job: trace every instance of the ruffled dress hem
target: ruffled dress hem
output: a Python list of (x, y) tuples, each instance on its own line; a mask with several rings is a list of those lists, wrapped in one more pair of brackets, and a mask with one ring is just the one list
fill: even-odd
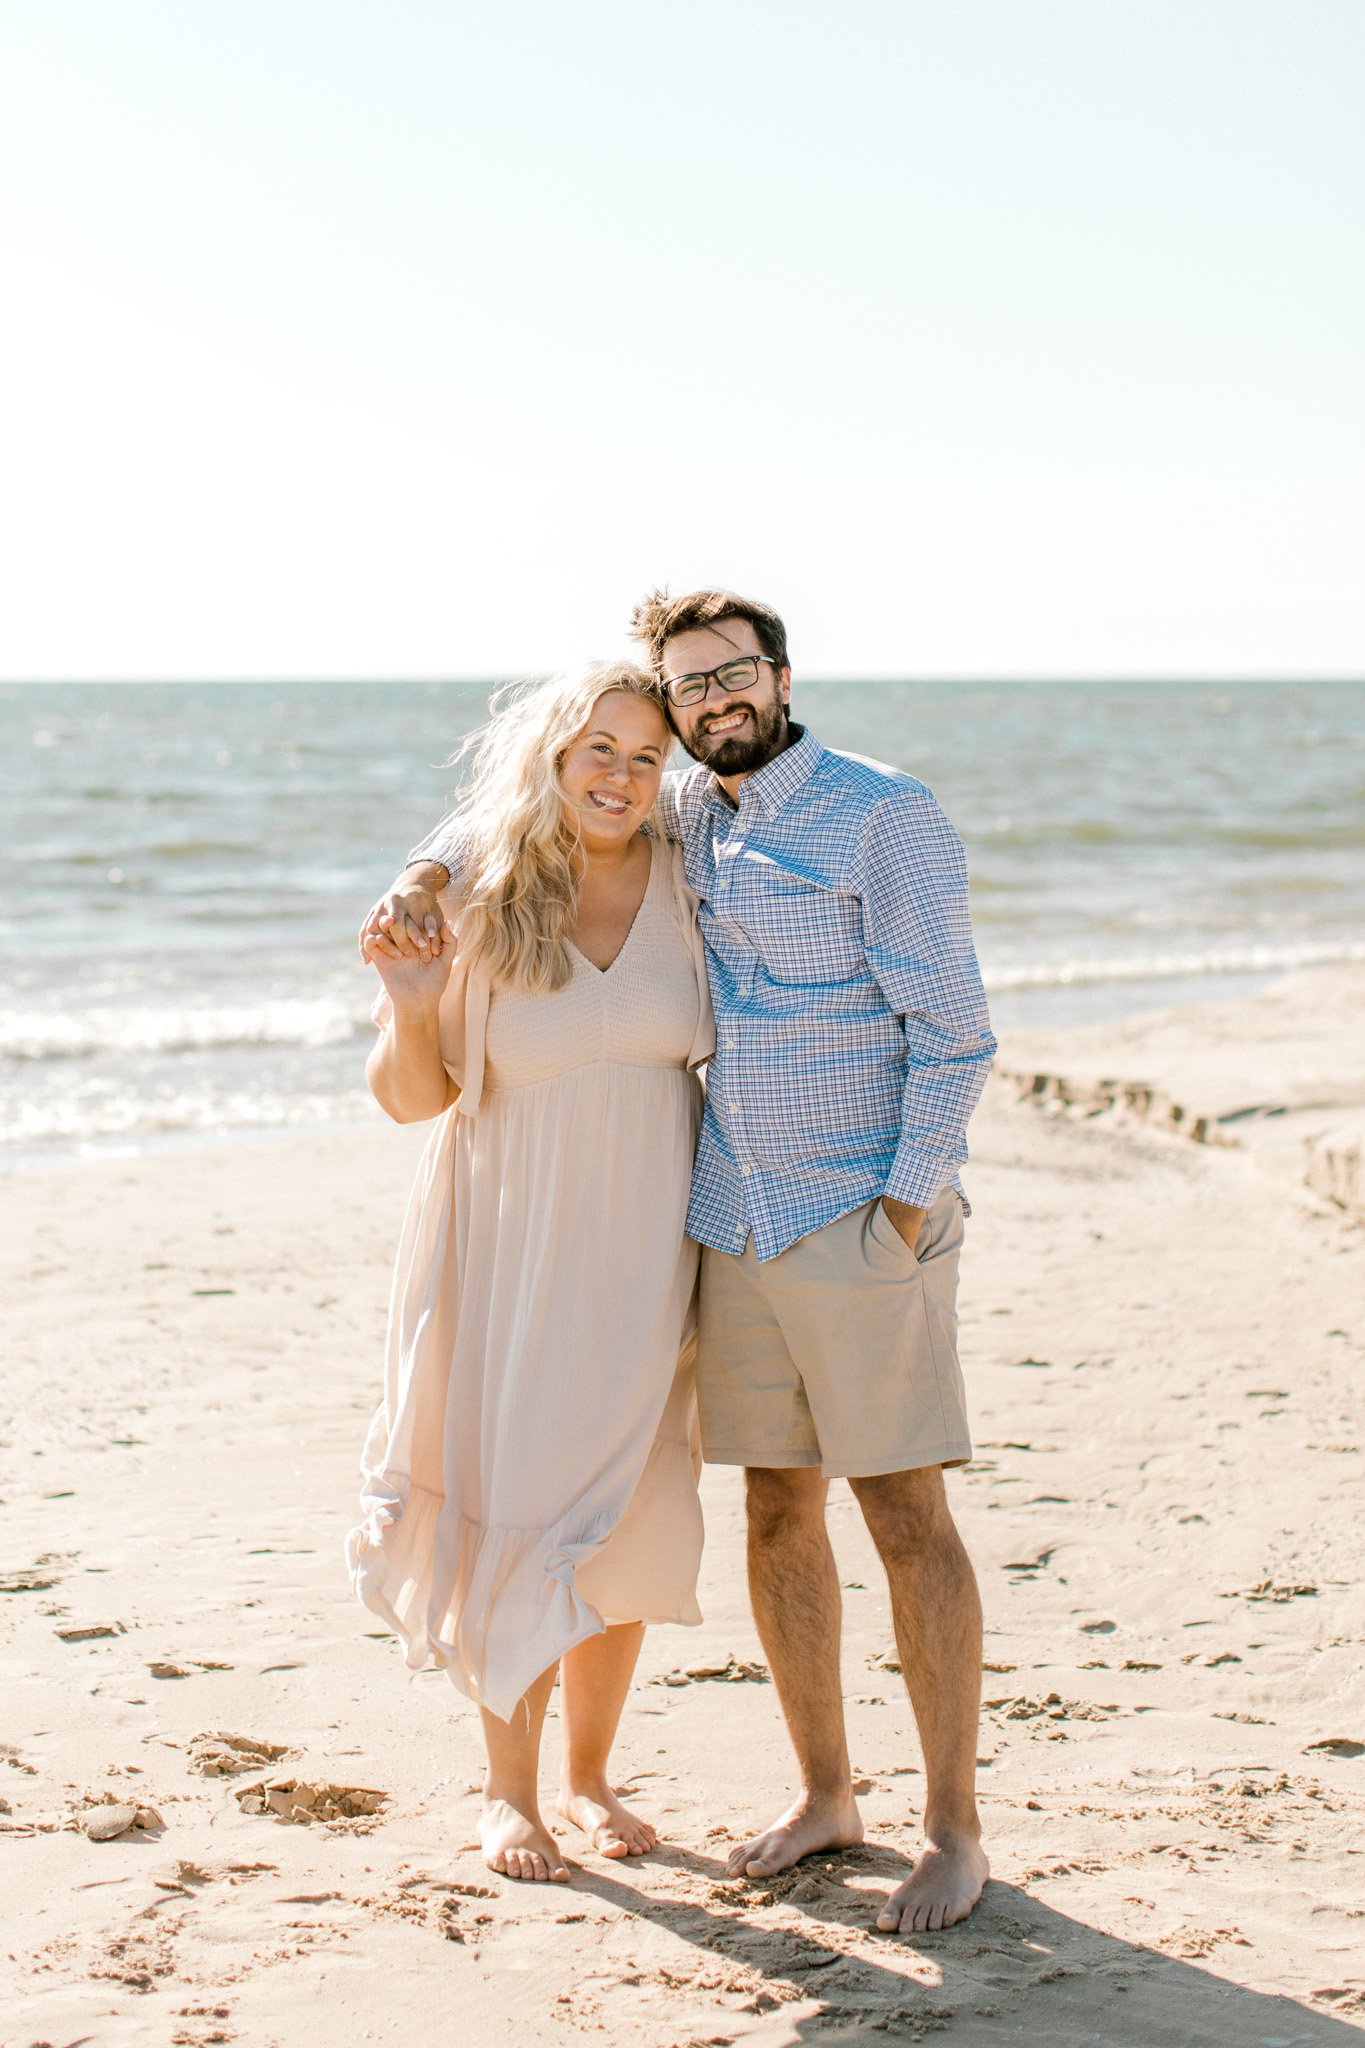
[[(565, 1524), (548, 1530), (481, 1526), (454, 1509), (443, 1496), (406, 1484), (384, 1496), (369, 1495), (366, 1518), (347, 1538), (346, 1557), (356, 1597), (403, 1641), (408, 1669), (440, 1668), (462, 1694), (507, 1721), (532, 1682), (578, 1644), (620, 1622), (698, 1626), (703, 1618), (694, 1595), (695, 1571), (684, 1574), (671, 1599), (633, 1602), (653, 1611), (615, 1614), (584, 1597), (577, 1584), (579, 1570), (602, 1554), (619, 1522), (570, 1534)], [(640, 1484), (653, 1497), (695, 1498), (695, 1458), (690, 1445), (660, 1440), (652, 1446)], [(499, 1619), (515, 1618), (516, 1640), (508, 1640)]]

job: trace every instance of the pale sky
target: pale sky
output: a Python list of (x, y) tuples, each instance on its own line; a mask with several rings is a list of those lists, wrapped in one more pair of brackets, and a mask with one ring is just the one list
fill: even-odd
[(854, 676), (1327, 676), (1365, 673), (1365, 5), (1339, 0), (382, 0), (0, 0), (0, 673), (7, 677), (486, 677), (617, 650), (629, 605), (649, 586), (722, 582), (767, 599), (787, 617), (798, 673)]

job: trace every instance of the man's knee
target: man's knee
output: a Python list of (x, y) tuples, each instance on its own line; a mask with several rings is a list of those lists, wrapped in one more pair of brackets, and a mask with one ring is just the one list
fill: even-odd
[(907, 1471), (849, 1480), (870, 1532), (881, 1551), (892, 1550), (914, 1553), (947, 1541), (959, 1541), (948, 1504), (941, 1467), (933, 1466)]
[(746, 1473), (746, 1507), (750, 1532), (760, 1542), (779, 1540), (804, 1523), (823, 1523), (828, 1483), (816, 1468), (747, 1468)]

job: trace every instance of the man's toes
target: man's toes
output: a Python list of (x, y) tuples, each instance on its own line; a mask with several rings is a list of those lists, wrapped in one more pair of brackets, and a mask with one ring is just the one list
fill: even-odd
[(610, 1830), (604, 1830), (602, 1839), (599, 1844), (600, 1853), (611, 1860), (619, 1860), (628, 1856), (631, 1852), (630, 1845), (622, 1838)]
[(916, 1906), (902, 1889), (892, 1893), (878, 1913), (876, 1924), (879, 1931), (890, 1933), (909, 1933), (917, 1931), (917, 1916), (923, 1909)]

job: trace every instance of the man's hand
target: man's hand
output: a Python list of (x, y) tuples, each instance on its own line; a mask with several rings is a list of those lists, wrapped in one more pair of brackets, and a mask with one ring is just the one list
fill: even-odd
[(882, 1207), (892, 1225), (913, 1253), (919, 1233), (927, 1214), (927, 1209), (907, 1204), (885, 1195), (882, 1199)]
[(437, 898), (449, 881), (448, 871), (439, 862), (421, 862), (407, 868), (368, 913), (358, 936), (360, 956), (367, 964), (376, 964), (380, 955), (392, 959), (419, 959), (425, 963), (439, 956), (442, 915)]

